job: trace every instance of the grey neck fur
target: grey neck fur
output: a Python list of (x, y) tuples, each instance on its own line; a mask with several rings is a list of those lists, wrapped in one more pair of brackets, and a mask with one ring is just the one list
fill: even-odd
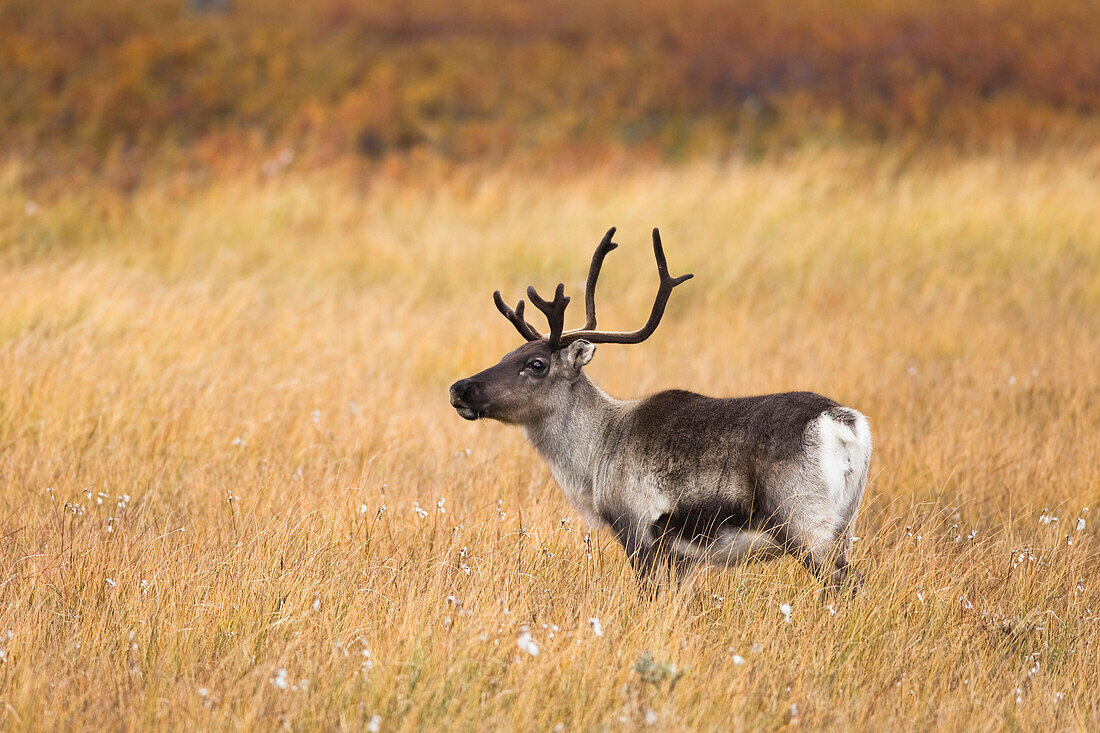
[(606, 394), (582, 373), (571, 386), (568, 399), (538, 422), (523, 427), (527, 437), (549, 465), (555, 478), (573, 503), (586, 514), (593, 512), (591, 493), (595, 453), (602, 444), (611, 422), (623, 403)]

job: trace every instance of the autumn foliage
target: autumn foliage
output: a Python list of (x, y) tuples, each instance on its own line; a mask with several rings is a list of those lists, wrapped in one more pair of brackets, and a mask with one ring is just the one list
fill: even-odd
[(370, 159), (415, 148), (462, 160), (524, 149), (559, 149), (566, 146), (647, 146), (674, 155), (705, 144), (755, 149), (812, 139), (933, 140), (966, 147), (1095, 140), (1100, 100), (1100, 12), (1087, 0), (958, 2), (909, 0), (885, 3), (770, 0), (733, 4), (717, 0), (655, 1), (508, 0), (487, 2), (336, 0), (314, 3), (237, 0), (226, 14), (198, 14), (182, 0), (73, 0), (44, 7), (29, 0), (0, 0), (0, 151), (95, 164), (111, 156), (287, 144), (324, 156), (360, 155)]

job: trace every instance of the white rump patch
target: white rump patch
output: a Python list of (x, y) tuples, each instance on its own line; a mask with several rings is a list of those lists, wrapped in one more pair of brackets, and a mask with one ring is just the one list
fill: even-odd
[[(869, 425), (865, 416), (849, 408), (835, 408), (817, 418), (817, 460), (827, 485), (829, 502), (838, 514), (836, 518), (838, 523), (849, 523), (861, 499), (871, 454), (871, 441)], [(841, 409), (851, 416), (851, 426), (830, 415)]]

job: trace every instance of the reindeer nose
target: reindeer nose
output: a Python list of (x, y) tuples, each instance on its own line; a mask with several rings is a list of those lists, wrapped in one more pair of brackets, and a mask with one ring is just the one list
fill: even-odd
[(476, 382), (470, 379), (462, 379), (450, 386), (450, 401), (453, 407), (467, 406), (470, 400), (476, 398), (478, 389)]

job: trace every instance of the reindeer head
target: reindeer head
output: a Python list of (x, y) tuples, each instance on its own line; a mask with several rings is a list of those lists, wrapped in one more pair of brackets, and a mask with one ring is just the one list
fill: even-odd
[(597, 343), (635, 344), (644, 341), (655, 331), (662, 317), (669, 297), (676, 286), (691, 278), (691, 273), (673, 279), (669, 274), (658, 230), (653, 229), (653, 245), (660, 282), (649, 319), (641, 329), (631, 332), (597, 332), (594, 296), (595, 288), (604, 258), (618, 245), (611, 240), (615, 232), (614, 226), (606, 234), (593, 255), (585, 290), (586, 304), (586, 324), (580, 329), (564, 331), (564, 313), (571, 299), (564, 295), (564, 284), (558, 284), (553, 300), (543, 300), (532, 286), (527, 289), (529, 300), (547, 317), (549, 334), (543, 337), (523, 316), (525, 303), (521, 299), (514, 310), (507, 306), (498, 291), (493, 294), (496, 306), (527, 340), (526, 344), (506, 355), (498, 364), (452, 385), (450, 389), (450, 402), (461, 417), (471, 420), (487, 417), (507, 423), (526, 425), (536, 423), (566, 401), (569, 390), (580, 377), (582, 368), (592, 357)]

